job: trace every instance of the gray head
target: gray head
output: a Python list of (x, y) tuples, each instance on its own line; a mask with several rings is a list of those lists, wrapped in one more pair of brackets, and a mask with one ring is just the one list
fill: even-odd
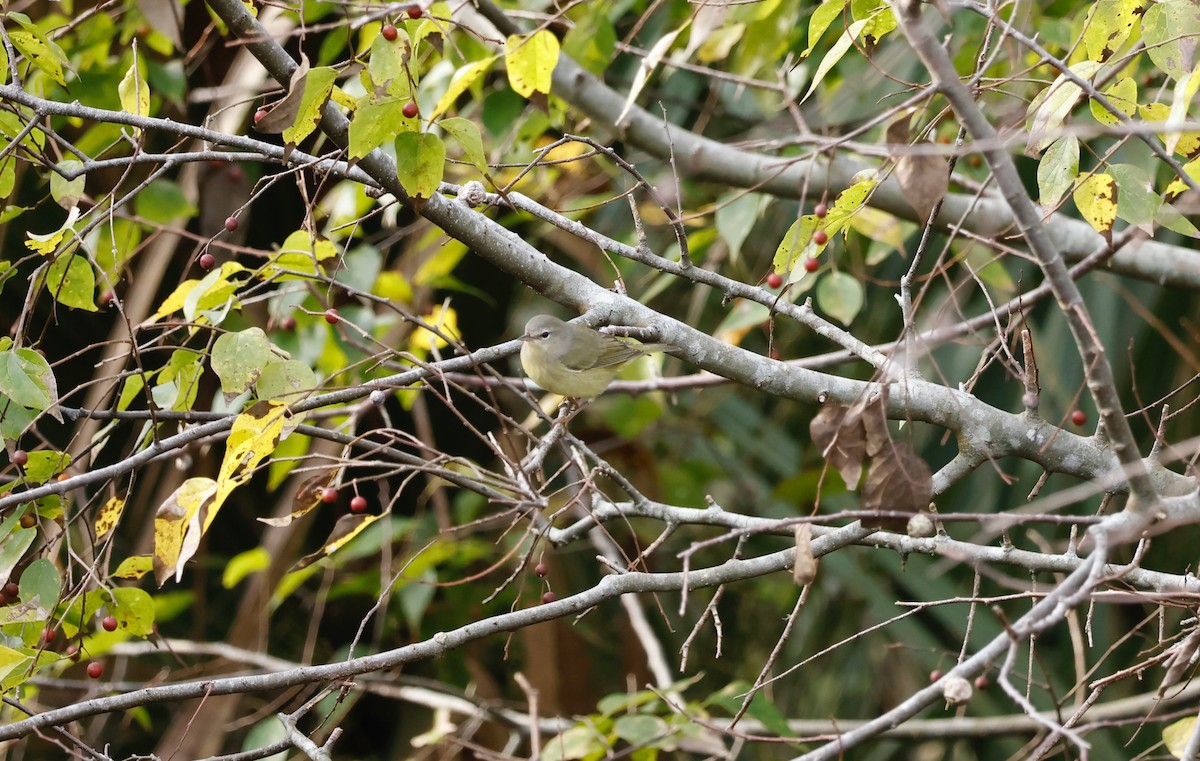
[(567, 327), (565, 322), (551, 315), (541, 314), (531, 318), (526, 324), (522, 340), (546, 341), (558, 334), (564, 333)]

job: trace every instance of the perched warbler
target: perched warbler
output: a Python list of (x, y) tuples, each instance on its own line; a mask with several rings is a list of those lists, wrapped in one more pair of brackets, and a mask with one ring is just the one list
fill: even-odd
[(676, 351), (677, 347), (669, 344), (644, 344), (620, 339), (583, 326), (568, 323), (549, 315), (537, 315), (526, 323), (520, 357), (525, 373), (542, 389), (568, 397), (589, 399), (600, 395), (627, 363), (648, 353)]

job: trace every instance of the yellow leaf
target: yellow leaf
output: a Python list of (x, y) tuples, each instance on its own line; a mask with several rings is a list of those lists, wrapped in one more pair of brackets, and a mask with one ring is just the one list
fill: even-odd
[(134, 116), (143, 117), (149, 115), (150, 99), (150, 91), (144, 75), (139, 69), (137, 56), (135, 51), (134, 59), (118, 86), (118, 92), (122, 110)]
[(1108, 174), (1101, 173), (1091, 175), (1081, 180), (1074, 191), (1073, 198), (1077, 207), (1084, 218), (1096, 231), (1106, 236), (1110, 236), (1117, 213), (1117, 187), (1114, 179)]
[(386, 271), (379, 274), (372, 289), (373, 293), (392, 302), (401, 303), (409, 303), (413, 297), (412, 287), (402, 273), (395, 271)]
[(319, 274), (319, 263), (323, 261), (337, 256), (337, 250), (332, 242), (326, 239), (318, 239), (306, 230), (299, 230), (290, 234), (281, 245), (279, 251), (261, 270), (259, 275), (262, 279), (291, 280), (301, 279)]
[(371, 524), (383, 516), (384, 514), (371, 515), (349, 514), (339, 518), (329, 536), (321, 549), (304, 557), (293, 566), (292, 571), (301, 570), (332, 554), (348, 543)]
[(198, 524), (205, 519), (204, 512), (214, 515), (219, 506), (213, 500), (219, 489), (216, 482), (208, 478), (192, 478), (183, 482), (163, 503), (156, 512), (154, 523), (154, 548), (153, 567), (160, 587), (174, 574), (177, 581), (181, 579), (183, 566), (195, 552), (202, 532)]
[(153, 557), (149, 555), (138, 555), (129, 557), (122, 561), (113, 574), (114, 577), (124, 579), (134, 580), (142, 578), (145, 574), (153, 570)]
[(454, 74), (447, 89), (438, 101), (430, 117), (431, 122), (452, 107), (459, 97), (486, 73), (497, 58), (491, 57), (468, 64), (458, 69)]
[(1198, 717), (1190, 716), (1181, 719), (1165, 727), (1162, 732), (1163, 741), (1168, 751), (1177, 758), (1181, 757), (1191, 736), (1195, 730)]
[[(428, 314), (421, 318), (424, 323), (435, 328), (441, 333), (457, 339), (460, 335), (457, 326), (457, 315), (455, 309), (438, 305)], [(418, 327), (411, 335), (409, 349), (410, 353), (423, 357), (431, 351), (447, 346), (448, 342), (436, 333), (423, 327)]]
[(189, 279), (180, 284), (164, 301), (150, 319), (151, 323), (178, 311), (211, 308), (225, 301), (236, 289), (236, 284), (229, 282), (228, 278), (234, 274), (246, 271), (245, 267), (235, 262), (224, 262), (219, 270), (213, 270), (202, 280)]
[(515, 35), (508, 37), (505, 46), (505, 60), (510, 84), (515, 92), (527, 98), (535, 92), (550, 94), (552, 74), (557, 64), (560, 48), (557, 38), (549, 30), (541, 30), (524, 39)]
[[(233, 424), (218, 478), (218, 498), (221, 502), (234, 488), (249, 479), (257, 465), (272, 453), (285, 432), (285, 427), (289, 421), (286, 406), (275, 402), (263, 402), (255, 405), (247, 412), (238, 415)], [(203, 529), (208, 527), (207, 521)]]
[(115, 527), (118, 522), (125, 505), (123, 500), (116, 497), (111, 497), (104, 505), (95, 520), (95, 533), (97, 537), (102, 537), (106, 535)]
[(50, 233), (38, 234), (26, 231), (27, 240), (25, 242), (26, 247), (35, 252), (47, 256), (53, 254), (58, 248), (66, 234), (70, 230), (80, 215), (80, 211), (77, 206), (70, 209), (67, 219), (59, 229)]

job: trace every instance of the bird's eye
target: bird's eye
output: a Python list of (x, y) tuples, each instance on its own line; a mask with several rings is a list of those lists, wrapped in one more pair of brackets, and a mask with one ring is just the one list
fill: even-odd
[(545, 339), (549, 338), (551, 334), (549, 330), (545, 330), (540, 333), (540, 338)]

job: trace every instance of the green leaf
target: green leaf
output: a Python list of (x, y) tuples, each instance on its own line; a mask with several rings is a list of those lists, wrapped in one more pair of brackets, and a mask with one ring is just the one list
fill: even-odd
[(65, 87), (66, 83), (63, 73), (63, 67), (67, 60), (61, 49), (51, 41), (30, 21), (29, 17), (21, 13), (7, 13), (7, 18), (16, 22), (23, 28), (19, 30), (8, 30), (7, 34), (14, 47), (34, 66), (46, 74), (59, 85)]
[(109, 610), (116, 619), (122, 629), (135, 636), (148, 637), (154, 633), (155, 615), (155, 601), (145, 590), (134, 587), (117, 587), (112, 589), (113, 603)]
[(634, 714), (617, 717), (614, 722), (614, 732), (618, 738), (631, 744), (638, 745), (648, 744), (658, 738), (662, 738), (667, 732), (667, 724), (660, 718), (656, 716)]
[(417, 131), (419, 124), (419, 119), (404, 116), (403, 111), (406, 101), (392, 99), (380, 102), (370, 101), (364, 102), (356, 109), (349, 128), (349, 140), (348, 151), (351, 159), (360, 159), (385, 142), (391, 140), (404, 131)]
[[(17, 113), (6, 111), (0, 113), (0, 132), (11, 139), (24, 132), (27, 120)], [(21, 143), (39, 152), (45, 145), (45, 133), (40, 129), (35, 128), (26, 133)]]
[(406, 64), (412, 52), (412, 47), (407, 34), (399, 28), (396, 41), (389, 41), (380, 34), (375, 37), (371, 45), (370, 58), (366, 72), (369, 82), (368, 95), (380, 99), (408, 101), (412, 99), (412, 86), (409, 80), (409, 69)]
[(1142, 19), (1142, 36), (1150, 59), (1164, 72), (1174, 79), (1178, 80), (1190, 73), (1195, 63), (1194, 51), (1196, 38), (1200, 35), (1200, 7), (1192, 0), (1167, 0), (1150, 5)]
[(47, 268), (46, 287), (55, 300), (64, 305), (89, 311), (98, 311), (95, 302), (95, 273), (90, 263), (81, 256), (63, 253)]
[(797, 261), (810, 246), (813, 232), (817, 229), (820, 220), (814, 215), (805, 215), (794, 222), (789, 228), (778, 246), (773, 259), (773, 267), (775, 271), (781, 274), (791, 271)]
[[(1031, 156), (1036, 156), (1057, 138), (1057, 133), (1077, 102), (1082, 92), (1082, 88), (1066, 77), (1065, 73), (1060, 75), (1051, 85), (1036, 96), (1027, 109), (1027, 127), (1028, 133), (1026, 153)], [(1070, 66), (1070, 72), (1083, 81), (1088, 81), (1100, 68), (1102, 64), (1092, 61), (1082, 61)]]
[(738, 192), (725, 195), (718, 200), (715, 215), (715, 223), (717, 230), (728, 246), (731, 260), (737, 263), (742, 245), (757, 222), (768, 197), (761, 194)]
[(1128, 164), (1112, 164), (1107, 168), (1115, 181), (1118, 189), (1118, 201), (1117, 216), (1131, 224), (1146, 226), (1149, 231), (1163, 200), (1153, 191), (1153, 178), (1148, 170), (1139, 166)]
[(256, 390), (259, 399), (279, 400), (290, 404), (313, 392), (319, 382), (313, 370), (307, 363), (297, 360), (277, 360), (266, 363), (257, 381)]
[(574, 23), (562, 42), (562, 52), (588, 71), (597, 76), (602, 76), (608, 68), (616, 51), (617, 37), (614, 27), (607, 15), (609, 9), (603, 4), (583, 4), (575, 6), (568, 14)]
[(860, 282), (852, 276), (843, 272), (832, 272), (820, 279), (816, 288), (816, 299), (818, 307), (826, 314), (845, 325), (849, 325), (864, 305), (864, 290)]
[(29, 564), (22, 572), (19, 583), (19, 595), (22, 602), (30, 604), (36, 603), (40, 607), (49, 610), (53, 610), (57, 603), (62, 590), (62, 577), (52, 561), (46, 558), (38, 558)]
[(571, 728), (548, 741), (543, 749), (540, 757), (542, 761), (572, 761), (576, 759), (583, 759), (596, 754), (603, 754), (609, 747), (603, 736), (592, 727), (586, 724), (582, 724)]
[(813, 13), (809, 20), (808, 35), (808, 46), (801, 54), (801, 58), (807, 58), (833, 21), (842, 15), (846, 0), (828, 0), (820, 5)]
[(441, 139), (430, 133), (414, 133), (403, 133), (396, 140), (397, 170), (398, 178), (407, 193), (411, 196), (419, 198), (430, 198), (436, 191), (444, 172), (445, 148)]
[(67, 173), (76, 173), (84, 166), (81, 162), (74, 160), (65, 160), (58, 164), (55, 171), (50, 172), (50, 183), (51, 195), (58, 204), (67, 210), (76, 206), (84, 191), (86, 177), (81, 173), (73, 179), (68, 180), (63, 175)]
[(61, 473), (68, 467), (72, 460), (69, 454), (52, 450), (40, 450), (28, 453), (29, 459), (24, 469), (27, 483), (40, 484), (47, 483)]
[(144, 70), (140, 70), (136, 56), (118, 86), (118, 92), (122, 110), (132, 115), (142, 117), (149, 115), (150, 99), (150, 93)]
[(4, 646), (0, 646), (0, 681), (6, 681), (11, 674), (19, 668), (23, 670), (28, 662), (31, 660), (29, 656), (17, 650)]
[(226, 565), (222, 575), (222, 586), (226, 589), (231, 589), (237, 586), (240, 581), (250, 575), (267, 569), (270, 564), (270, 555), (264, 547), (257, 547), (235, 555)]
[(296, 119), (291, 126), (283, 130), (282, 135), (285, 142), (291, 145), (296, 145), (315, 131), (321, 119), (323, 108), (330, 98), (338, 72), (333, 67), (319, 67), (310, 70), (303, 81), (303, 93)]
[[(36, 528), (14, 530), (0, 542), (0, 581), (6, 582), (11, 579), (12, 571), (21, 560), (28, 549), (36, 538), (38, 532)], [(11, 519), (15, 522), (19, 517), (15, 512)]]
[(556, 37), (550, 31), (543, 29), (525, 38), (515, 35), (508, 37), (505, 44), (505, 61), (510, 85), (514, 91), (527, 99), (535, 92), (550, 94), (552, 75), (558, 61), (560, 46)]
[(876, 179), (863, 179), (838, 194), (833, 205), (828, 209), (824, 224), (824, 228), (830, 238), (845, 227), (853, 215), (857, 213), (878, 183)]
[(1064, 194), (1073, 187), (1078, 170), (1080, 145), (1077, 136), (1069, 135), (1056, 140), (1046, 151), (1039, 162), (1037, 175), (1039, 190), (1039, 201), (1045, 215), (1054, 210)]
[(211, 356), (211, 367), (220, 379), (223, 393), (233, 395), (240, 394), (256, 382), (263, 368), (273, 356), (271, 344), (262, 328), (254, 327), (237, 333), (226, 333), (217, 338), (213, 346)]
[(801, 99), (801, 103), (809, 98), (823, 79), (852, 46), (854, 42), (868, 25), (871, 19), (862, 19), (851, 24), (825, 55), (819, 64), (807, 91)]
[(484, 152), (481, 135), (478, 127), (475, 123), (463, 118), (455, 117), (443, 119), (437, 125), (452, 135), (463, 149), (465, 158), (483, 174), (487, 174), (489, 169)]
[(18, 405), (38, 411), (45, 411), (57, 402), (57, 387), (55, 378), (47, 360), (34, 350), (21, 348), (0, 351), (0, 392)]
[(166, 225), (180, 219), (193, 217), (197, 212), (197, 208), (188, 201), (178, 184), (168, 179), (156, 179), (139, 192), (134, 201), (137, 214), (152, 224)]

